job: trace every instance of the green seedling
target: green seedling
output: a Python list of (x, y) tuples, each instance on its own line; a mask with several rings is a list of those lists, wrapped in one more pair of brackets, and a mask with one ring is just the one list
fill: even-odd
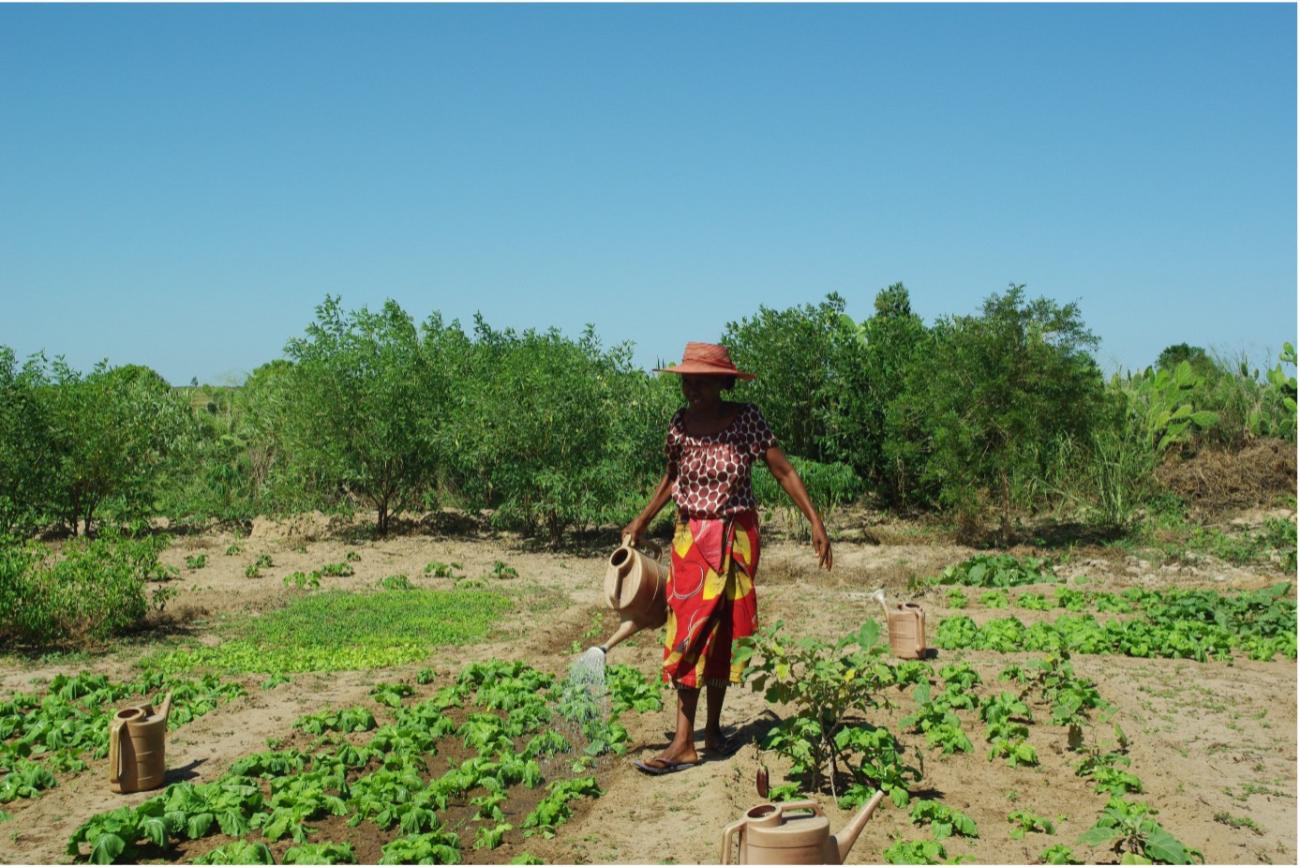
[(1246, 816), (1234, 816), (1226, 812), (1219, 812), (1214, 815), (1214, 821), (1234, 829), (1247, 829), (1258, 835), (1262, 835), (1264, 832), (1261, 826), (1251, 818)]
[(379, 683), (370, 690), (369, 694), (378, 703), (394, 708), (401, 707), (402, 698), (410, 696), (415, 692), (410, 685), (402, 683)]
[(357, 864), (356, 856), (351, 843), (321, 842), (323, 843), (307, 843), (290, 847), (284, 852), (283, 864), (321, 865), (344, 864)]
[(514, 828), (511, 823), (500, 823), (490, 827), (486, 826), (478, 828), (475, 837), (474, 848), (479, 849), (483, 848), (490, 849), (495, 849), (500, 846), (506, 833)]
[(157, 611), (163, 611), (167, 603), (178, 596), (178, 592), (175, 588), (167, 587), (159, 587), (152, 590), (150, 596), (150, 605)]
[(1096, 824), (1079, 838), (1078, 844), (1093, 846), (1108, 845), (1123, 863), (1146, 863), (1191, 864), (1193, 859), (1204, 862), (1203, 855), (1197, 850), (1186, 846), (1175, 838), (1152, 818), (1157, 812), (1147, 803), (1130, 801), (1114, 795), (1108, 802)]
[(1045, 849), (1039, 856), (1039, 863), (1055, 865), (1079, 864), (1083, 863), (1077, 859), (1070, 848), (1066, 844), (1057, 843)]
[(497, 579), (513, 579), (519, 577), (518, 571), (514, 568), (501, 561), (494, 561), (489, 573), (490, 577)]
[(321, 576), (319, 572), (304, 573), (300, 571), (296, 571), (286, 576), (283, 580), (284, 586), (299, 590), (308, 589), (319, 589)]
[(913, 802), (909, 815), (913, 824), (919, 825), (928, 823), (934, 837), (940, 839), (955, 835), (974, 838), (979, 836), (976, 824), (970, 817), (937, 801), (926, 799)]
[(980, 602), (985, 606), (991, 608), (1008, 608), (1010, 604), (1009, 594), (1004, 590), (998, 589), (985, 592), (980, 595)]
[(1055, 827), (1051, 820), (1029, 811), (1021, 810), (1016, 810), (1007, 815), (1007, 821), (1013, 825), (1008, 835), (1014, 840), (1020, 840), (1028, 833), (1032, 832), (1048, 834), (1055, 834)]
[(275, 863), (274, 857), (265, 843), (250, 843), (239, 839), (222, 845), (195, 859), (194, 863), (209, 865), (270, 865)]
[(275, 673), (267, 677), (261, 684), (260, 688), (263, 690), (270, 690), (280, 685), (293, 682), (289, 675), (281, 673)]
[(964, 860), (960, 857), (949, 861), (947, 852), (943, 844), (936, 840), (926, 839), (927, 840), (909, 841), (897, 840), (883, 850), (882, 855), (886, 863), (895, 864), (933, 864), (960, 863)]

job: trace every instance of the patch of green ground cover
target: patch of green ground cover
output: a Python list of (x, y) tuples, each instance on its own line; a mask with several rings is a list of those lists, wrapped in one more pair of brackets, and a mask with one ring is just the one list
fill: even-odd
[(508, 596), (491, 592), (412, 589), (401, 593), (356, 593), (329, 591), (295, 599), (284, 608), (259, 617), (242, 620), (227, 627), (228, 638), (219, 645), (166, 652), (141, 663), (147, 668), (182, 670), (201, 667), (233, 672), (290, 673), (313, 671), (363, 670), (401, 665), (424, 658), (432, 647), (468, 644), (483, 639), (498, 616), (512, 606)]
[(1116, 544), (1138, 556), (1174, 561), (1186, 560), (1188, 554), (1208, 554), (1238, 566), (1276, 564), (1283, 572), (1294, 573), (1296, 568), (1297, 535), (1295, 521), (1288, 518), (1269, 517), (1259, 528), (1231, 527), (1227, 529), (1197, 523), (1189, 517), (1184, 503), (1176, 501), (1157, 504), (1149, 518)]

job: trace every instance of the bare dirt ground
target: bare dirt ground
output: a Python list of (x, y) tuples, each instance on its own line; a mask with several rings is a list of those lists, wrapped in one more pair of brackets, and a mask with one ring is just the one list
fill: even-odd
[[(596, 644), (618, 625), (598, 595), (611, 538), (567, 551), (543, 551), (510, 538), (420, 530), (380, 541), (332, 535), (322, 518), (288, 523), (258, 521), (245, 539), (222, 533), (177, 538), (163, 560), (182, 569), (161, 629), (215, 642), (222, 618), (256, 616), (290, 599), (282, 576), (360, 553), (353, 577), (323, 579), (326, 588), (372, 589), (383, 576), (404, 572), (420, 587), (447, 587), (451, 581), (421, 577), (428, 561), (459, 562), (468, 576), (484, 575), (497, 560), (517, 568), (520, 577), (490, 584), (517, 599), (484, 643), (441, 651), (401, 669), (299, 676), (265, 692), (257, 675), (245, 679), (249, 692), (169, 736), (169, 780), (213, 781), (235, 760), (291, 733), (292, 721), (306, 713), (365, 701), (371, 684), (405, 678), (427, 665), (445, 676), (478, 659), (518, 659), (560, 675), (573, 663), (573, 647)], [(1075, 671), (1095, 680), (1116, 713), (1098, 732), (1118, 723), (1132, 739), (1132, 766), (1165, 828), (1214, 863), (1296, 863), (1296, 665), (1291, 660), (1212, 662), (1075, 655)], [(769, 766), (775, 783), (784, 769), (775, 755), (761, 755), (755, 741), (785, 710), (744, 687), (728, 693), (724, 722), (746, 742), (736, 754), (680, 773), (652, 779), (631, 768), (630, 759), (654, 754), (665, 742), (674, 718), (670, 693), (661, 713), (626, 716), (632, 744), (628, 756), (604, 761), (597, 771), (605, 796), (583, 802), (555, 839), (521, 838), (516, 830), (496, 851), (464, 850), (466, 860), (502, 863), (525, 851), (558, 863), (717, 863), (721, 829), (759, 801), (753, 780), (760, 763)], [(947, 757), (926, 749), (922, 737), (903, 733), (897, 723), (911, 708), (911, 698), (900, 692), (873, 720), (895, 730), (915, 763), (918, 747), (925, 776), (913, 793), (936, 796), (975, 819), (981, 837), (945, 841), (950, 855), (965, 854), (978, 863), (1033, 863), (1047, 846), (1063, 842), (1088, 861), (1114, 861), (1114, 853), (1075, 845), (1106, 802), (1072, 771), (1078, 755), (1066, 751), (1066, 732), (1039, 715), (1029, 734), (1042, 765), (1016, 768), (986, 760), (979, 726), (962, 719), (976, 751)], [(933, 628), (947, 614), (941, 592), (918, 590), (916, 581), (975, 553), (904, 522), (865, 524), (857, 520), (836, 528), (835, 571), (818, 573), (810, 547), (790, 538), (765, 542), (758, 584), (760, 618), (784, 621), (789, 634), (835, 639), (880, 614), (867, 593), (883, 585), (893, 600), (914, 599), (925, 604)], [(0, 825), (0, 862), (66, 864), (65, 842), (78, 825), (95, 813), (144, 800), (152, 794), (113, 795), (102, 761), (35, 799), (7, 804), (12, 820)], [(1087, 576), (1089, 589), (1116, 590), (1128, 586), (1206, 586), (1223, 591), (1267, 586), (1285, 577), (1205, 560), (1189, 566), (1157, 566), (1113, 549), (1078, 549), (1062, 574)], [(0, 697), (60, 672), (94, 671), (127, 678), (138, 655), (157, 647), (157, 635), (78, 662), (0, 662)], [(848, 863), (877, 863), (893, 839), (920, 839), (929, 835), (887, 802), (867, 825)], [(611, 652), (611, 659), (656, 676), (661, 654), (657, 637), (643, 632)], [(972, 651), (940, 654), (933, 666), (965, 658), (991, 683), (1001, 667), (1036, 656)], [(1006, 814), (1021, 808), (1054, 820), (1057, 832), (1011, 840)], [(966, 610), (969, 616), (1051, 617), (1052, 612)], [(245, 568), (261, 554), (275, 561), (258, 579), (245, 577)], [(849, 818), (827, 795), (820, 797), (835, 829)], [(186, 555), (207, 553), (207, 566), (194, 572), (183, 568)]]

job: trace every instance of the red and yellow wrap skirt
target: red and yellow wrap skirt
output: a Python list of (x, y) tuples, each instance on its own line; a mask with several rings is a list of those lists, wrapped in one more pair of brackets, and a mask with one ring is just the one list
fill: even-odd
[(747, 511), (723, 518), (691, 518), (678, 522), (672, 546), (672, 570), (667, 589), (668, 616), (665, 628), (664, 680), (681, 689), (740, 684), (742, 665), (732, 663), (732, 641), (754, 634), (757, 618), (754, 582), (760, 551), (760, 539), (756, 512)]

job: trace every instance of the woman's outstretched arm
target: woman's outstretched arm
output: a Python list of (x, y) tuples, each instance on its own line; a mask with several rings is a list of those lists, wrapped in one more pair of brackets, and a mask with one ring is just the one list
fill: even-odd
[(821, 518), (813, 505), (800, 476), (779, 447), (771, 446), (764, 452), (763, 457), (774, 477), (806, 517), (811, 525), (813, 546), (820, 566), (829, 570), (832, 566), (831, 545)]

